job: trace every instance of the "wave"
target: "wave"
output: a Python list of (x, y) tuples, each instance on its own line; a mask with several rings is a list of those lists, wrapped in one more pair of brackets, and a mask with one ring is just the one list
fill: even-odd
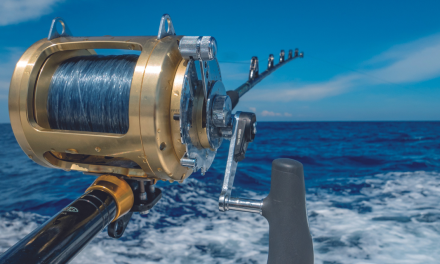
[[(440, 241), (440, 209), (438, 205), (440, 198), (440, 174), (434, 172), (430, 173), (422, 172), (409, 172), (405, 173), (393, 173), (381, 174), (362, 180), (357, 179), (352, 181), (351, 188), (342, 188), (336, 193), (329, 187), (325, 189), (316, 189), (314, 194), (308, 195), (309, 221), (314, 241), (316, 263), (330, 264), (363, 263), (437, 263), (440, 256), (438, 245)], [(362, 185), (360, 189), (356, 191), (356, 185)], [(349, 205), (345, 207), (340, 204)]]
[[(362, 178), (342, 179), (334, 179), (319, 187), (308, 189), (307, 202), (309, 221), (315, 249), (315, 264), (382, 263), (425, 263), (437, 263), (440, 258), (438, 247), (440, 240), (440, 210), (438, 206), (440, 199), (440, 173), (419, 171), (417, 172), (394, 172)], [(182, 185), (170, 185), (164, 188), (164, 197), (148, 216), (134, 215), (123, 237), (118, 240), (109, 238), (105, 231), (98, 235), (72, 262), (80, 264), (97, 263), (117, 264), (126, 263), (134, 264), (141, 263), (263, 263), (267, 262), (268, 242), (268, 223), (261, 215), (236, 212), (221, 213), (217, 211), (217, 200), (210, 186), (196, 179), (190, 179)], [(0, 214), (0, 252), (4, 251), (47, 219), (47, 217), (27, 212), (9, 212)], [(261, 196), (255, 193), (245, 193), (244, 196)]]

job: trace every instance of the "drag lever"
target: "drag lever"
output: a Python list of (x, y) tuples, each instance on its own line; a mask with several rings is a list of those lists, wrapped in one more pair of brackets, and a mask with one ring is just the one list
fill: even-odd
[(179, 43), (179, 50), (182, 56), (186, 60), (191, 60), (195, 61), (198, 60), (200, 65), (203, 91), (204, 97), (206, 101), (208, 98), (208, 81), (209, 83), (208, 68), (209, 66), (207, 62), (216, 59), (217, 47), (217, 43), (214, 37), (210, 36), (183, 36)]
[(232, 125), (232, 135), (230, 139), (230, 145), (222, 190), (219, 199), (219, 210), (222, 211), (234, 210), (257, 213), (261, 213), (263, 202), (262, 200), (258, 200), (246, 199), (231, 197), (232, 190), (238, 162), (243, 160), (249, 143), (254, 140), (256, 133), (256, 117), (254, 113), (238, 112), (233, 116)]

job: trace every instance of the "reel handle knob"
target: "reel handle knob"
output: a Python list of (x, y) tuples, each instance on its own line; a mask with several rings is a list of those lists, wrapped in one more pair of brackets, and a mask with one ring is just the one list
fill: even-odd
[(306, 209), (305, 196), (305, 188), (303, 166), (300, 162), (292, 159), (281, 158), (274, 160), (272, 164), (271, 183), (271, 187), (269, 195), (263, 200), (262, 215), (269, 221), (269, 249), (268, 264), (286, 264), (290, 263), (301, 264), (314, 264), (313, 244), (309, 229)]

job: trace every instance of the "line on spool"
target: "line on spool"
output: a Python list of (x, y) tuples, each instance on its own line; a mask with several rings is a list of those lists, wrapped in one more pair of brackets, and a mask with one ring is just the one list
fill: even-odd
[(47, 104), (47, 109), (49, 124), (52, 129), (84, 131), (125, 134), (128, 130), (129, 124), (129, 98), (132, 79), (136, 63), (139, 56), (131, 54), (129, 55), (111, 55), (107, 56), (99, 55), (74, 57), (64, 61), (60, 64), (52, 77), (49, 89)]

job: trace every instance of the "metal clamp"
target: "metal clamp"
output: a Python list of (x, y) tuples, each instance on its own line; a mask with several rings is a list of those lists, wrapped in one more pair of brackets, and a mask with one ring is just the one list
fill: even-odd
[(257, 213), (261, 214), (263, 202), (262, 200), (257, 200), (237, 198), (231, 197), (232, 190), (238, 162), (244, 159), (248, 144), (253, 141), (256, 131), (254, 124), (256, 124), (256, 117), (254, 113), (238, 112), (233, 116), (232, 135), (229, 150), (222, 190), (219, 199), (219, 210), (222, 211), (234, 210)]
[[(52, 20), (52, 22), (48, 36), (48, 40), (52, 40), (61, 37), (68, 37), (72, 36), (71, 32), (67, 26), (66, 22), (61, 17), (57, 17)], [(61, 33), (61, 34), (57, 31), (56, 26), (57, 22), (58, 22), (62, 25), (63, 29)]]
[[(164, 14), (161, 19), (158, 34), (157, 39), (160, 40), (168, 36), (176, 35), (170, 16), (168, 14)], [(168, 24), (168, 31), (166, 28), (165, 22), (169, 23)]]

